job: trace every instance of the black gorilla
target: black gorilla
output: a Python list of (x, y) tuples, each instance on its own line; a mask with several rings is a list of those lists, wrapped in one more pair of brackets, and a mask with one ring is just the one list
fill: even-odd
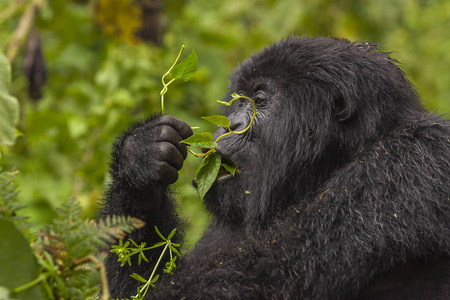
[[(149, 298), (176, 299), (450, 299), (450, 122), (425, 111), (418, 96), (393, 59), (372, 44), (359, 44), (340, 39), (291, 37), (266, 48), (246, 60), (232, 75), (228, 96), (233, 92), (253, 98), (257, 107), (257, 116), (249, 131), (241, 135), (230, 135), (220, 140), (217, 152), (238, 166), (237, 175), (221, 174), (203, 201), (213, 218), (206, 233), (193, 250), (182, 258), (174, 275), (162, 275), (157, 290), (149, 292)], [(102, 214), (131, 215), (147, 222), (144, 228), (130, 235), (132, 239), (150, 244), (160, 241), (154, 230), (155, 224), (166, 235), (175, 227), (180, 228), (169, 186), (176, 180), (186, 154), (186, 147), (178, 142), (192, 134), (188, 125), (174, 117), (156, 115), (132, 127), (121, 136), (114, 147), (111, 169), (112, 181), (106, 194)], [(156, 260), (138, 267), (120, 268), (115, 256), (109, 256), (107, 262), (113, 296), (120, 297), (134, 295), (139, 284), (128, 275), (135, 271), (148, 278)], [(223, 113), (230, 118), (232, 129), (239, 130), (248, 124), (253, 111), (249, 102), (236, 102)], [(221, 135), (227, 129), (221, 128), (214, 135)], [(181, 232), (175, 240), (182, 241)]]

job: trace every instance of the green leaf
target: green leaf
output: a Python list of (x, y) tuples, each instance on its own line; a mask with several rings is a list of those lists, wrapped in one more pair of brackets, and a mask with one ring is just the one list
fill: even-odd
[(197, 146), (205, 148), (212, 148), (217, 146), (217, 143), (214, 142), (214, 138), (212, 133), (208, 132), (204, 132), (202, 133), (197, 133), (182, 141), (180, 142), (187, 144), (191, 146)]
[(165, 240), (164, 242), (160, 242), (156, 243), (152, 246), (147, 249), (150, 249), (157, 248), (167, 244), (167, 243)]
[(171, 240), (175, 234), (177, 230), (177, 227), (176, 229), (175, 227), (169, 235), (167, 239), (167, 240)]
[(189, 55), (183, 60), (173, 68), (170, 74), (176, 79), (180, 78), (184, 81), (186, 82), (187, 81), (194, 75), (197, 70), (198, 64), (198, 59), (196, 54), (194, 50), (193, 49), (190, 55)]
[(198, 190), (201, 200), (204, 196), (210, 188), (214, 182), (218, 174), (220, 168), (221, 162), (221, 156), (215, 153), (214, 153), (205, 157), (202, 162), (197, 172), (196, 177), (198, 188)]
[(167, 240), (161, 233), (155, 225), (155, 230), (157, 233), (161, 238), (162, 239), (165, 241), (167, 241)]
[(132, 277), (134, 279), (144, 283), (147, 283), (147, 280), (143, 278), (143, 277), (136, 273), (134, 273), (131, 275), (129, 276)]
[[(0, 263), (1, 268), (0, 277), (0, 286), (4, 286), (11, 290), (28, 283), (38, 278), (38, 270), (35, 258), (28, 242), (19, 230), (15, 227), (13, 223), (3, 218), (0, 218), (0, 250), (1, 248)], [(39, 300), (43, 299), (39, 283), (30, 288), (19, 292), (15, 298), (20, 299), (34, 299)]]
[(17, 123), (19, 118), (19, 104), (16, 98), (9, 94), (10, 74), (10, 66), (8, 61), (4, 55), (0, 52), (0, 143), (11, 147), (14, 143), (17, 135), (14, 127)]
[(158, 274), (156, 275), (155, 276), (150, 282), (152, 284), (156, 282), (159, 278), (159, 275)]
[(232, 101), (228, 102), (220, 101), (222, 100), (217, 100), (217, 103), (227, 106), (230, 106), (232, 103)]
[[(169, 247), (173, 253), (174, 252), (177, 256), (181, 257), (181, 255), (179, 251), (174, 247), (171, 245), (169, 245)], [(173, 258), (176, 259), (176, 257)]]
[(221, 164), (224, 168), (234, 176), (237, 169), (237, 166), (234, 164), (230, 162), (223, 161)]
[(225, 127), (229, 127), (230, 123), (229, 119), (227, 117), (218, 115), (211, 115), (213, 116), (209, 116), (203, 117), (201, 118), (212, 123), (216, 125)]

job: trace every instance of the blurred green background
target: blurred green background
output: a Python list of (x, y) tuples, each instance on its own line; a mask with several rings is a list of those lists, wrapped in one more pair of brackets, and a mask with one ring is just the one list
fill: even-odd
[[(39, 7), (31, 32), (12, 62), (13, 74), (12, 93), (19, 98), (21, 106), (20, 130), (23, 134), (14, 147), (6, 150), (0, 164), (3, 170), (18, 169), (19, 199), (29, 207), (22, 213), (29, 215), (34, 229), (52, 220), (55, 208), (71, 197), (79, 199), (85, 211), (85, 217), (95, 218), (108, 177), (107, 173), (111, 145), (117, 135), (134, 121), (143, 118), (160, 109), (161, 76), (170, 67), (182, 44), (187, 46), (186, 55), (195, 47), (199, 60), (199, 68), (196, 75), (187, 83), (175, 82), (166, 95), (166, 112), (204, 130), (214, 129), (200, 120), (200, 116), (211, 115), (219, 109), (215, 101), (223, 96), (228, 83), (228, 73), (241, 61), (264, 46), (289, 35), (336, 36), (363, 42), (368, 41), (378, 42), (398, 60), (430, 110), (443, 114), (450, 112), (450, 0), (345, 0), (341, 1), (319, 0), (274, 0), (270, 1), (250, 0), (90, 0), (0, 0), (0, 49), (6, 53), (14, 41), (14, 34), (29, 5), (33, 4)], [(200, 160), (190, 156), (182, 170), (176, 188), (181, 212), (189, 221), (188, 243), (190, 247), (201, 234), (209, 220), (191, 183)], [(42, 82), (44, 71), (47, 81)]]

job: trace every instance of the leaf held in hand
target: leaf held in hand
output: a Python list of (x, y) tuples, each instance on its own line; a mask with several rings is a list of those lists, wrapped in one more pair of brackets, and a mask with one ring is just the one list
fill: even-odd
[(197, 146), (205, 148), (212, 148), (217, 146), (217, 143), (214, 142), (214, 138), (211, 132), (204, 132), (202, 133), (197, 133), (182, 141), (180, 142), (187, 144), (191, 146)]
[(198, 188), (198, 190), (201, 200), (207, 192), (215, 181), (219, 171), (221, 163), (221, 156), (215, 153), (214, 153), (205, 157), (202, 162), (197, 172), (196, 177)]
[(213, 116), (209, 116), (203, 117), (201, 118), (216, 125), (225, 127), (229, 127), (230, 123), (229, 119), (227, 117), (218, 115), (211, 115)]
[(197, 70), (198, 64), (198, 59), (196, 54), (194, 50), (192, 50), (191, 54), (187, 56), (187, 57), (174, 67), (170, 73), (171, 74), (173, 78), (177, 79), (179, 78), (186, 82), (187, 81), (194, 75)]

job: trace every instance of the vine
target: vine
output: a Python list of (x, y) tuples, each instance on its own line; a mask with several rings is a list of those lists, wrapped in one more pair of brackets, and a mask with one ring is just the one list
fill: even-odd
[[(231, 134), (242, 134), (249, 130), (253, 122), (257, 112), (254, 102), (251, 98), (234, 93), (231, 95), (232, 99), (228, 102), (217, 100), (219, 104), (228, 106), (232, 105), (234, 101), (241, 99), (247, 100), (251, 102), (253, 109), (253, 115), (247, 127), (241, 131), (233, 131), (230, 127), (231, 123), (227, 117), (217, 115), (202, 117), (203, 119), (220, 127), (225, 127), (228, 129), (227, 133), (221, 135), (214, 140), (213, 133), (207, 132), (197, 133), (186, 139), (181, 142), (191, 146), (196, 146), (208, 149), (206, 153), (196, 153), (190, 149), (188, 149), (190, 153), (197, 157), (203, 157), (203, 160), (198, 169), (196, 175), (198, 190), (201, 200), (214, 182), (222, 165), (233, 177), (238, 167), (233, 163), (226, 161), (222, 161), (221, 156), (217, 153), (215, 149), (219, 140)], [(160, 93), (161, 97), (161, 110), (164, 115), (164, 96), (168, 90), (168, 86), (177, 79), (181, 79), (187, 81), (195, 74), (198, 64), (198, 60), (194, 49), (189, 56), (179, 63), (178, 62), (185, 47), (183, 44), (178, 55), (171, 67), (162, 77), (163, 88)], [(166, 83), (165, 79), (170, 74), (173, 78)]]

